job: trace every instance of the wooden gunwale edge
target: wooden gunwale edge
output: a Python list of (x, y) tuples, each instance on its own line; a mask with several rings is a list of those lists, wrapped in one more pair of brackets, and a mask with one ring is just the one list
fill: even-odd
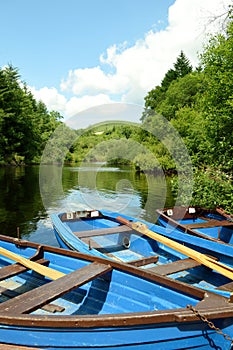
[[(15, 315), (0, 315), (0, 324), (19, 326), (32, 327), (67, 328), (94, 328), (109, 327), (107, 328), (134, 326), (142, 326), (152, 324), (174, 323), (175, 322), (181, 323), (198, 321), (202, 322), (193, 312), (185, 308), (180, 308), (178, 309), (173, 309), (166, 311), (161, 310), (157, 311), (119, 314), (111, 315), (90, 315), (79, 316), (75, 315), (71, 316), (58, 316), (34, 315), (24, 314), (15, 316)], [(227, 317), (233, 317), (233, 306), (226, 306), (220, 305), (218, 309), (217, 307), (201, 308), (195, 307), (201, 314), (206, 316), (209, 320), (218, 319), (223, 319)]]
[(23, 345), (8, 344), (4, 343), (0, 343), (0, 349), (3, 350), (41, 350), (39, 349), (43, 350), (41, 348), (29, 346)]

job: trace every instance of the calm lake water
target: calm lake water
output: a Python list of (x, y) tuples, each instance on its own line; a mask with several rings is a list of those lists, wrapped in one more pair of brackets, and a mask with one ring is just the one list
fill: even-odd
[(106, 209), (123, 213), (152, 222), (156, 222), (156, 215), (155, 210), (160, 207), (173, 205), (174, 201), (169, 186), (169, 180), (162, 176), (138, 174), (128, 167), (108, 167), (103, 164), (85, 164), (79, 167), (65, 166), (52, 166), (12, 167), (0, 168), (0, 234), (16, 237), (18, 227), (22, 238), (32, 241), (57, 246), (50, 218), (52, 212), (70, 211), (84, 208)]

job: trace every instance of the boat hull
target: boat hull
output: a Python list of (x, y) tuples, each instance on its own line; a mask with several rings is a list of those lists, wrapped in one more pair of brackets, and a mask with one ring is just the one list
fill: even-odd
[[(198, 212), (198, 210), (205, 214), (201, 217), (194, 213), (192, 219), (192, 214), (188, 214), (189, 207), (177, 207), (178, 215), (170, 216), (166, 213), (173, 213), (174, 208), (170, 209), (157, 210), (158, 216), (158, 223), (165, 228), (163, 235), (186, 245), (201, 252), (209, 255), (214, 254), (222, 262), (231, 266), (233, 266), (233, 246), (231, 243), (233, 239), (233, 222), (229, 215), (226, 216), (222, 215), (214, 210), (209, 210), (200, 208), (190, 207)], [(226, 224), (226, 226), (221, 226), (221, 222)], [(151, 229), (156, 229), (156, 224)]]
[[(209, 349), (211, 345), (219, 349), (230, 349), (230, 341), (220, 333), (218, 329), (232, 337), (233, 333), (233, 308), (229, 300), (211, 293), (207, 294), (201, 290), (175, 282), (165, 277), (159, 276), (145, 272), (138, 268), (87, 255), (51, 247), (43, 246), (31, 242), (15, 240), (7, 237), (0, 237), (1, 254), (0, 259), (0, 284), (1, 292), (0, 315), (0, 343), (2, 349), (6, 345), (11, 345), (16, 349), (22, 346), (43, 349), (104, 349), (108, 350), (131, 349)], [(53, 281), (39, 273), (24, 267), (22, 258), (45, 265), (56, 271), (60, 271), (63, 275)], [(190, 304), (206, 316), (206, 322), (201, 320), (186, 306)], [(14, 258), (13, 253), (21, 257), (21, 264), (15, 264), (10, 260)], [(5, 257), (3, 248), (7, 250), (11, 257)], [(98, 268), (102, 269), (103, 274), (97, 273)], [(209, 327), (210, 321), (214, 324), (214, 328)], [(7, 290), (9, 297), (4, 296)]]
[[(113, 260), (120, 257), (126, 263), (133, 264), (132, 252), (141, 250), (141, 260), (148, 262), (141, 266), (142, 269), (153, 271), (156, 273), (168, 274), (171, 278), (195, 285), (195, 286), (216, 292), (223, 295), (228, 296), (232, 289), (227, 289), (221, 290), (220, 286), (225, 285), (231, 282), (229, 278), (211, 271), (203, 266), (194, 266), (191, 262), (186, 260), (181, 269), (182, 262), (172, 270), (162, 270), (160, 265), (168, 265), (184, 259), (188, 257), (142, 234), (136, 234), (136, 231), (129, 233), (128, 237), (130, 244), (128, 248), (121, 246), (119, 252), (116, 248), (111, 254), (103, 254), (103, 250), (91, 248), (79, 238), (80, 234), (79, 230), (80, 220), (73, 219), (62, 222), (61, 217), (62, 214), (52, 214), (52, 220), (55, 234), (59, 243), (62, 248), (79, 251)], [(192, 249), (197, 250), (203, 254), (213, 255), (222, 263), (233, 266), (233, 246), (222, 245), (217, 242), (211, 242), (195, 236), (185, 236), (178, 230), (165, 228), (145, 221), (142, 221), (150, 230), (161, 235), (172, 239)], [(84, 218), (80, 230), (84, 229), (86, 223), (88, 222), (91, 228), (83, 233), (90, 234), (91, 239), (96, 230), (96, 225), (99, 225), (97, 232), (99, 234), (103, 233), (103, 240), (105, 237), (104, 233), (107, 225), (119, 225), (119, 213), (101, 210), (102, 219), (101, 224), (97, 223), (98, 219), (88, 219)], [(122, 220), (126, 219), (129, 222), (138, 222), (137, 218), (131, 217), (121, 214)], [(150, 257), (159, 257), (154, 263), (150, 263)], [(113, 233), (109, 239), (112, 239), (112, 246), (117, 242), (113, 240)], [(125, 232), (117, 234), (119, 239), (120, 235), (125, 235)], [(102, 224), (102, 229), (99, 228)]]
[[(57, 350), (74, 349), (85, 350), (90, 349), (95, 350), (104, 349), (108, 350), (117, 349), (149, 350), (153, 349), (160, 350), (203, 349), (209, 349), (213, 348), (220, 349), (231, 349), (229, 340), (224, 339), (223, 335), (217, 334), (215, 330), (210, 330), (203, 324), (192, 323), (185, 325), (169, 324), (163, 327), (156, 325), (152, 325), (140, 327), (106, 328), (78, 329), (71, 328), (59, 329), (51, 329), (32, 327), (18, 327), (10, 326), (5, 328), (1, 325), (0, 339), (2, 346), (5, 344), (17, 346), (24, 346), (42, 349), (52, 349)], [(233, 329), (232, 321), (227, 327), (224, 327), (224, 331), (232, 335)], [(222, 323), (215, 322), (221, 327)]]

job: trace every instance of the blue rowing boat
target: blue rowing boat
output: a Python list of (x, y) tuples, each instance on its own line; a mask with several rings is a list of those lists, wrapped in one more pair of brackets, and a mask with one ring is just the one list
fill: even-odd
[(215, 242), (222, 243), (228, 245), (233, 245), (233, 217), (225, 213), (223, 209), (219, 208), (213, 209), (208, 209), (200, 207), (194, 206), (177, 206), (173, 208), (166, 208), (157, 210), (158, 218), (158, 223), (163, 226), (169, 228), (171, 232), (174, 228), (188, 235), (199, 237), (210, 241)]
[[(90, 254), (97, 257), (107, 258), (111, 260), (123, 262), (157, 274), (168, 276), (176, 281), (180, 281), (227, 296), (233, 289), (233, 284), (232, 279), (216, 270), (202, 264), (203, 263), (187, 256), (185, 252), (179, 251), (141, 233), (124, 224), (124, 220), (129, 223), (137, 222), (136, 218), (131, 217), (114, 212), (103, 210), (89, 210), (69, 213), (52, 214), (51, 217), (55, 234), (60, 246), (63, 248)], [(197, 246), (202, 254), (207, 254), (220, 262), (233, 267), (233, 247), (224, 247), (215, 242), (210, 242), (217, 246), (212, 250), (208, 240), (206, 246), (201, 246), (199, 237), (192, 237), (192, 245), (189, 241), (186, 245), (196, 250)], [(151, 231), (159, 233), (161, 237), (167, 235), (166, 228), (143, 221)], [(177, 231), (178, 237), (181, 232)], [(185, 243), (181, 243), (185, 248)]]
[(129, 349), (133, 350), (210, 349), (230, 349), (233, 335), (233, 306), (231, 299), (209, 292), (188, 285), (132, 266), (111, 260), (49, 246), (45, 246), (0, 235), (0, 349), (20, 349), (25, 347), (38, 349), (121, 350)]

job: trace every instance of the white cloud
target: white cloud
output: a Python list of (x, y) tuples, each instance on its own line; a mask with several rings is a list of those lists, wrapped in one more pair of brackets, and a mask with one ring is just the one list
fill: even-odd
[(53, 110), (60, 112), (62, 116), (68, 118), (73, 116), (81, 111), (83, 111), (92, 107), (101, 105), (115, 103), (107, 94), (86, 95), (78, 97), (74, 96), (69, 99), (65, 98), (65, 96), (58, 92), (57, 88), (51, 88), (45, 87), (38, 90), (37, 91), (34, 87), (30, 87), (30, 90), (38, 102), (40, 100), (44, 102), (47, 107), (50, 111)]
[[(160, 83), (168, 69), (172, 68), (175, 61), (182, 49), (194, 67), (198, 64), (198, 52), (202, 52), (202, 47), (208, 33), (212, 33), (219, 29), (216, 21), (211, 24), (211, 20), (215, 15), (219, 15), (227, 10), (227, 6), (231, 3), (231, 0), (176, 0), (174, 4), (169, 8), (168, 19), (168, 27), (157, 32), (152, 30), (145, 34), (143, 38), (135, 43), (133, 47), (127, 47), (125, 42), (119, 46), (113, 45), (106, 50), (106, 53), (100, 55), (98, 66), (84, 69), (79, 68), (69, 71), (67, 78), (61, 82), (61, 92), (60, 93), (54, 88), (50, 89), (44, 88), (38, 91), (34, 91), (34, 96), (43, 100), (49, 109), (54, 109), (60, 111), (65, 117), (69, 117), (87, 108), (104, 103), (110, 103), (114, 101), (129, 103), (134, 103), (143, 105), (145, 96), (152, 88)], [(67, 100), (62, 94), (69, 92), (75, 95)]]
[(30, 89), (32, 93), (37, 100), (39, 100), (43, 101), (50, 111), (53, 110), (60, 112), (62, 114), (67, 103), (67, 100), (64, 95), (60, 94), (57, 90), (57, 89), (53, 87), (53, 88), (44, 87), (38, 90), (35, 89), (35, 87), (30, 87)]
[(67, 91), (71, 90), (73, 94), (77, 95), (84, 94), (93, 95), (104, 92), (103, 93), (107, 92), (108, 93), (117, 94), (121, 92), (126, 88), (127, 84), (127, 80), (123, 77), (119, 75), (115, 74), (106, 74), (99, 66), (93, 68), (77, 69), (69, 72), (67, 80), (61, 83), (61, 91)]

